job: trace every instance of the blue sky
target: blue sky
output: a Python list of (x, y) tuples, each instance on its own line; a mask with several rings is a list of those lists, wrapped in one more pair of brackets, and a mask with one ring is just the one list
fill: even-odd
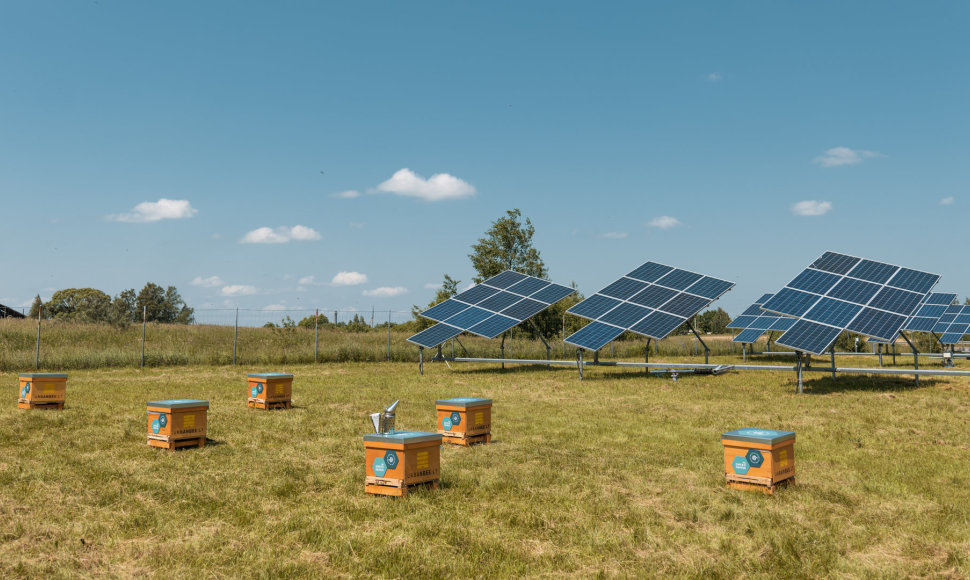
[(429, 302), (444, 272), (464, 282), (471, 280), (470, 247), (504, 211), (518, 206), (536, 227), (535, 241), (555, 282), (576, 282), (587, 295), (650, 259), (736, 281), (737, 286), (716, 304), (735, 314), (764, 292), (776, 291), (826, 249), (942, 273), (937, 290), (970, 294), (970, 273), (961, 254), (970, 201), (965, 192), (970, 169), (966, 24), (970, 6), (960, 2), (668, 2), (592, 3), (558, 2), (173, 2), (139, 3), (100, 0), (84, 2), (0, 3), (0, 196), (7, 220), (0, 302), (15, 307), (65, 287), (96, 287), (113, 295), (148, 281), (175, 286), (195, 308), (400, 309)]

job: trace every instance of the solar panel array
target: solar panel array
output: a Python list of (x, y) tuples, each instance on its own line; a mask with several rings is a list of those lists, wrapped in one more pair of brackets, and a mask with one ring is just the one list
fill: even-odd
[(767, 331), (786, 331), (795, 323), (795, 319), (775, 315), (762, 310), (761, 306), (771, 298), (774, 294), (764, 294), (761, 298), (746, 309), (743, 313), (728, 324), (726, 328), (742, 330), (739, 334), (733, 338), (731, 342), (742, 343), (754, 343)]
[(943, 344), (955, 344), (962, 341), (964, 335), (970, 333), (970, 305), (949, 305), (932, 330), (935, 332), (943, 333), (939, 340)]
[(762, 305), (762, 309), (799, 319), (775, 342), (793, 349), (816, 354), (824, 354), (844, 329), (879, 339), (892, 340), (910, 317), (924, 301), (928, 293), (939, 280), (939, 275), (832, 252), (826, 252), (776, 294)]
[(573, 288), (509, 270), (490, 278), (479, 284), (422, 312), (421, 316), (434, 320), (437, 324), (407, 339), (411, 342), (420, 346), (432, 348), (466, 331), (487, 338), (494, 338), (575, 292)]
[(566, 311), (593, 321), (565, 339), (566, 342), (595, 352), (627, 330), (655, 339), (663, 339), (690, 318), (733, 287), (735, 283), (653, 262), (647, 262)]
[(904, 326), (902, 330), (920, 332), (931, 332), (939, 321), (941, 317), (945, 314), (948, 307), (952, 305), (957, 295), (954, 293), (931, 293)]

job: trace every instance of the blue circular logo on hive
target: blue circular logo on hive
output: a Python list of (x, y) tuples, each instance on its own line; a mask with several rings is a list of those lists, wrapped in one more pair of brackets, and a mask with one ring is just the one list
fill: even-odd
[(165, 427), (167, 424), (167, 414), (163, 413), (161, 414), (160, 414), (158, 419), (161, 426), (161, 427)]
[(255, 386), (251, 388), (251, 395), (252, 397), (256, 397), (257, 395), (257, 389)]
[(442, 420), (442, 426), (446, 431), (451, 429), (452, 425), (452, 422), (450, 416), (445, 416)]
[(460, 425), (461, 421), (461, 417), (459, 413), (457, 412), (452, 412), (451, 415), (451, 421), (454, 426)]
[(29, 393), (30, 393), (31, 388), (31, 384), (29, 382), (25, 384), (24, 389), (24, 393), (25, 395)]
[(394, 470), (398, 465), (398, 457), (395, 451), (389, 450), (385, 453), (384, 460), (388, 469)]
[(752, 449), (747, 452), (746, 457), (747, 462), (754, 468), (759, 468), (763, 464), (764, 458), (760, 450)]
[(261, 394), (263, 391), (263, 384), (261, 383), (259, 383), (257, 387), (257, 392)]
[(152, 430), (155, 434), (159, 433), (160, 427), (160, 422), (158, 418), (157, 418), (153, 420), (152, 425)]
[(377, 477), (383, 477), (387, 470), (387, 466), (383, 458), (375, 458), (371, 468)]
[(745, 457), (735, 457), (732, 464), (735, 473), (743, 475), (747, 473), (750, 467), (749, 463)]

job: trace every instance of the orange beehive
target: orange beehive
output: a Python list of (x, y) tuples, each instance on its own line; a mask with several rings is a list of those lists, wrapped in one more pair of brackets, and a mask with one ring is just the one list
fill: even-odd
[(772, 494), (779, 483), (794, 483), (795, 470), (794, 459), (795, 432), (764, 429), (744, 428), (722, 434), (721, 439), (724, 451), (724, 467), (728, 487), (738, 489), (752, 489)]
[(272, 409), (276, 408), (289, 409), (291, 405), (293, 375), (280, 373), (259, 373), (248, 375), (248, 385), (249, 391), (248, 406), (263, 409)]
[(195, 445), (202, 448), (205, 444), (207, 429), (207, 413), (209, 406), (209, 401), (182, 399), (176, 400), (151, 401), (147, 403), (148, 427), (148, 445), (171, 450), (180, 447)]
[(464, 397), (436, 401), (438, 433), (442, 435), (444, 442), (469, 446), (474, 443), (486, 443), (490, 442), (491, 413), (492, 399)]
[(436, 490), (440, 476), (440, 450), (442, 439), (441, 434), (409, 431), (392, 431), (388, 433), (373, 433), (364, 436), (365, 456), (365, 492), (379, 495), (406, 496), (409, 490), (421, 485)]
[(27, 409), (63, 409), (65, 403), (67, 374), (51, 373), (26, 373), (19, 376), (20, 394), (18, 401), (18, 408)]

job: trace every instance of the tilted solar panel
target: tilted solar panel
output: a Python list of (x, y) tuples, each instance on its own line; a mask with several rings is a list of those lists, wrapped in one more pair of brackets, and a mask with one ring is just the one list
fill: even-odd
[(964, 335), (968, 334), (970, 327), (970, 305), (952, 305), (947, 308), (946, 312), (940, 319), (934, 330), (941, 333), (940, 342), (943, 344), (956, 344), (963, 341)]
[(775, 315), (760, 309), (763, 304), (772, 298), (773, 294), (765, 294), (746, 309), (743, 313), (728, 324), (726, 328), (742, 330), (738, 335), (733, 338), (731, 342), (747, 344), (756, 342), (767, 331), (788, 330), (793, 323), (794, 319)]

